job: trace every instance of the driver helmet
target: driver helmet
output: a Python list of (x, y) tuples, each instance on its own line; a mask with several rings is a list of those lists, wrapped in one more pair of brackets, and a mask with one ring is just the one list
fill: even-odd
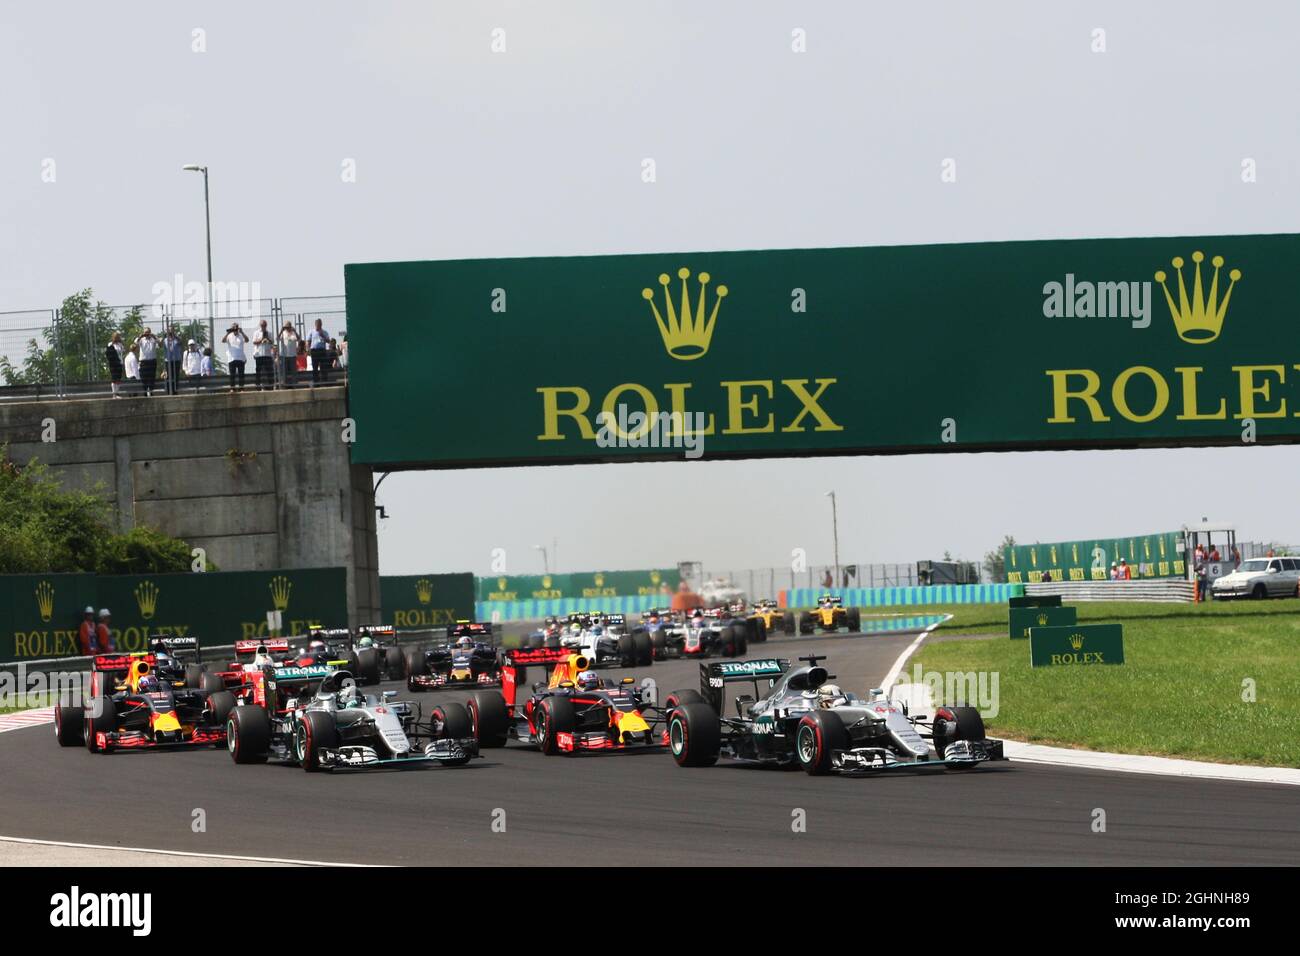
[(838, 685), (831, 683), (827, 683), (820, 686), (817, 690), (817, 706), (822, 709), (828, 709), (848, 703), (847, 697)]
[(339, 690), (337, 696), (338, 705), (343, 708), (360, 706), (361, 701), (359, 688), (353, 683), (348, 683)]
[(473, 641), (471, 637), (467, 635), (462, 635), (456, 643), (456, 646), (462, 648), (469, 648), (473, 646)]
[(363, 648), (367, 648), (373, 646), (374, 642), (373, 638), (368, 635), (361, 637), (357, 643), (358, 647)]
[(599, 683), (599, 676), (595, 671), (589, 670), (578, 673), (576, 684), (582, 690), (591, 690), (596, 688)]
[(308, 654), (322, 654), (326, 652), (326, 646), (324, 641), (318, 639), (310, 642), (308, 649)]
[(156, 676), (149, 674), (140, 678), (137, 685), (138, 692), (143, 694), (160, 692), (161, 686), (159, 680)]
[(603, 633), (603, 626), (600, 624), (596, 624), (592, 626), (591, 631), (593, 636), (601, 636)]

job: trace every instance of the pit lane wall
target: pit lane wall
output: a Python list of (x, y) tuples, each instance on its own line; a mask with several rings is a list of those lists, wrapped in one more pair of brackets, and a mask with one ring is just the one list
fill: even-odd
[[(784, 607), (812, 607), (824, 593), (838, 594), (847, 606), (867, 608), (902, 607), (954, 604), (1005, 604), (1010, 597), (1024, 595), (1024, 584), (979, 584), (873, 588), (823, 589), (800, 588), (778, 592), (778, 602)], [(475, 606), (476, 620), (499, 622), (540, 619), (549, 616), (562, 616), (576, 612), (594, 612), (636, 614), (668, 603), (661, 595), (647, 595), (589, 599), (573, 598), (549, 600), (502, 601), (478, 601)]]
[(230, 645), (233, 641), (267, 634), (267, 611), (280, 610), (284, 635), (305, 634), (311, 626), (341, 627), (347, 623), (346, 570), (341, 568), (274, 569), (270, 571), (108, 576), (89, 574), (0, 575), (0, 662), (40, 660), (81, 655), (78, 632), (85, 606), (111, 610), (111, 632), (118, 651), (144, 651), (148, 637), (157, 634), (198, 637), (202, 646)]

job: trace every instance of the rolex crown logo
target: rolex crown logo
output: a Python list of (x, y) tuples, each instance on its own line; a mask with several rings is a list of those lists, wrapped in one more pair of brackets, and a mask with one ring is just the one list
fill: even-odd
[(1069, 642), (1074, 650), (1077, 651), (1083, 647), (1084, 643), (1084, 636), (1080, 633), (1076, 632), (1069, 637)]
[(133, 591), (141, 617), (145, 620), (150, 620), (155, 614), (159, 590), (155, 584), (149, 581), (143, 581)]
[(498, 590), (505, 590), (507, 583), (507, 579), (504, 577), (499, 577), (497, 580)]
[(1207, 297), (1203, 292), (1201, 264), (1205, 257), (1201, 251), (1194, 251), (1191, 257), (1195, 264), (1192, 293), (1189, 299), (1183, 273), (1184, 259), (1175, 256), (1170, 262), (1178, 272), (1178, 298), (1176, 302), (1166, 283), (1166, 273), (1162, 270), (1155, 271), (1154, 277), (1161, 285), (1179, 337), (1190, 344), (1206, 344), (1213, 341), (1219, 336), (1233, 288), (1241, 276), (1241, 271), (1235, 268), (1228, 272), (1229, 284), (1220, 302), (1219, 297), (1219, 272), (1224, 263), (1223, 256), (1214, 256), (1211, 261), (1214, 269)]
[(50, 582), (43, 580), (38, 583), (34, 593), (42, 622), (48, 623), (51, 619), (53, 614), (54, 588)]
[(594, 580), (596, 587), (603, 587), (605, 579), (603, 573), (598, 573), (594, 576)]
[(1037, 616), (1037, 622), (1039, 626), (1047, 626), (1049, 618), (1047, 614), (1040, 612)]
[(289, 602), (292, 583), (288, 578), (282, 575), (277, 575), (271, 579), (268, 586), (273, 600), (274, 608), (279, 611), (283, 611), (287, 609)]
[(650, 579), (652, 584), (657, 585), (661, 582), (661, 576), (660, 572), (656, 570), (650, 573)]
[(699, 286), (695, 306), (692, 310), (690, 290), (687, 281), (691, 275), (690, 270), (682, 266), (677, 273), (681, 282), (679, 307), (674, 306), (670, 277), (667, 273), (661, 274), (658, 281), (663, 290), (664, 312), (654, 302), (655, 294), (651, 288), (644, 288), (641, 295), (649, 303), (668, 355), (679, 360), (691, 360), (699, 358), (707, 353), (722, 300), (729, 293), (725, 285), (716, 285), (714, 301), (706, 320), (708, 283), (712, 280), (708, 272), (698, 272), (697, 281)]
[(429, 605), (432, 595), (432, 585), (427, 579), (421, 578), (415, 584), (418, 602), (422, 605)]
[(544, 575), (542, 579), (542, 584), (543, 588), (549, 590), (552, 586), (552, 579), (550, 575)]

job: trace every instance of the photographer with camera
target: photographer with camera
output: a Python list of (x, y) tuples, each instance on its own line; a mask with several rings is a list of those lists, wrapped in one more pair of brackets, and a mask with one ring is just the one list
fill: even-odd
[(222, 340), (227, 345), (227, 358), (230, 382), (230, 391), (243, 388), (245, 379), (245, 368), (246, 364), (245, 347), (249, 339), (241, 329), (239, 323), (235, 322), (228, 329)]

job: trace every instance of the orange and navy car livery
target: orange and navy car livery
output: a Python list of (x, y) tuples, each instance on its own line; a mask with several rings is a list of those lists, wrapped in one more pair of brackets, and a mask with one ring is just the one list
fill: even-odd
[(78, 736), (74, 722), (83, 720), (80, 738), (91, 752), (110, 752), (116, 749), (134, 749), (218, 745), (225, 741), (225, 713), (234, 702), (232, 697), (221, 698), (200, 689), (175, 687), (155, 680), (153, 689), (141, 685), (145, 678), (153, 676), (157, 656), (151, 653), (99, 655), (93, 659), (89, 694), (85, 707), (56, 707), (56, 734), (65, 746)]

